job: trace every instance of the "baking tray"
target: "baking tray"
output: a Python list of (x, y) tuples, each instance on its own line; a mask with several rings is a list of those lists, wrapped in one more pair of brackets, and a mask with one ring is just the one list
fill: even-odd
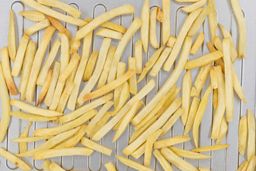
[[(247, 23), (247, 39), (248, 45), (245, 60), (237, 61), (235, 67), (239, 76), (242, 85), (245, 91), (248, 102), (246, 105), (235, 99), (234, 119), (229, 125), (229, 132), (224, 142), (230, 144), (228, 150), (219, 151), (211, 153), (212, 157), (210, 160), (195, 161), (189, 160), (194, 166), (209, 168), (214, 171), (235, 171), (237, 166), (245, 159), (238, 154), (238, 145), (237, 140), (239, 117), (245, 113), (247, 108), (249, 108), (255, 111), (256, 93), (256, 56), (256, 9), (256, 1), (247, 1), (241, 0), (241, 4)], [(114, 155), (117, 154), (121, 155), (121, 151), (128, 143), (128, 138), (132, 131), (130, 127), (116, 143), (112, 143), (113, 132), (110, 133), (101, 140), (101, 143), (113, 149), (114, 154), (110, 157), (104, 156), (98, 153), (94, 153), (91, 157), (70, 157), (56, 158), (53, 160), (62, 165), (66, 170), (89, 171), (105, 170), (104, 163), (111, 161), (115, 164), (120, 171), (131, 170), (114, 159)], [(64, 0), (68, 3), (71, 4), (82, 11), (84, 17), (94, 17), (112, 8), (128, 3), (133, 5), (136, 9), (134, 16), (125, 16), (114, 19), (114, 21), (128, 27), (133, 18), (140, 15), (140, 11), (143, 1), (141, 0), (120, 0), (116, 1), (110, 0)], [(8, 29), (8, 12), (11, 7), (17, 13), (22, 10), (27, 9), (21, 2), (12, 0), (0, 0), (0, 47), (6, 46)], [(228, 28), (236, 41), (237, 37), (237, 32), (236, 23), (234, 19), (230, 8), (229, 1), (216, 0), (218, 16), (218, 21)], [(18, 145), (10, 140), (19, 136), (19, 134), (27, 124), (27, 123), (13, 117), (7, 138), (0, 146), (4, 147), (13, 152), (18, 152)], [(210, 102), (202, 122), (200, 132), (200, 145), (203, 146), (214, 144), (209, 137), (212, 115), (212, 107)], [(171, 6), (171, 34), (176, 35), (183, 22), (186, 15), (179, 10), (182, 5), (172, 1)], [(170, 74), (162, 71), (155, 80), (158, 83), (156, 87), (145, 99), (146, 104), (155, 95), (157, 91), (163, 84), (166, 79)], [(126, 48), (122, 60), (127, 62), (127, 58), (133, 54), (133, 43), (140, 38), (138, 32)], [(33, 24), (17, 15), (18, 30), (20, 38), (24, 29)], [(0, 171), (7, 171), (18, 170), (14, 165), (1, 158), (0, 161)], [(180, 135), (183, 133), (183, 126), (179, 120), (167, 136)], [(28, 160), (36, 170), (42, 170), (42, 162), (29, 159)], [(151, 165), (156, 171), (162, 171), (161, 166), (153, 159)], [(93, 49), (99, 49), (101, 41), (97, 36), (93, 43)], [(49, 126), (51, 125), (44, 123), (38, 123), (33, 125), (33, 129)], [(152, 9), (156, 6), (161, 6), (161, 0), (151, 0)], [(144, 56), (143, 63), (152, 55), (154, 50), (150, 48), (148, 54)], [(179, 146), (185, 149), (189, 149), (193, 147), (191, 143), (185, 143)], [(208, 23), (206, 21), (201, 29), (204, 32), (208, 35)], [(203, 45), (200, 52), (194, 56), (197, 57), (206, 52), (206, 45)], [(73, 33), (78, 29), (74, 26), (66, 24), (66, 27), (70, 29)], [(32, 38), (37, 42), (40, 40), (42, 33), (39, 33)], [(37, 147), (38, 143), (30, 143), (29, 148)], [(158, 25), (158, 38), (162, 29)], [(139, 85), (140, 89), (147, 82), (145, 81)], [(193, 71), (193, 78), (198, 71)], [(210, 40), (207, 35), (205, 40)], [(181, 80), (176, 84), (181, 85)], [(143, 159), (139, 159), (139, 162), (143, 162)], [(17, 78), (16, 82), (20, 81)], [(176, 167), (174, 170), (178, 170)]]

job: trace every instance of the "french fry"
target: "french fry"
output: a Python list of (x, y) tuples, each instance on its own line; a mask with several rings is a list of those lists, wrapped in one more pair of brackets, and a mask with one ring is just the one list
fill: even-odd
[(110, 162), (109, 162), (105, 164), (104, 165), (107, 171), (117, 171), (115, 165)]
[(216, 5), (216, 1), (214, 0), (209, 0), (208, 3), (209, 12), (208, 17), (208, 21), (210, 22), (208, 22), (210, 30), (210, 35), (211, 41), (213, 40), (216, 35), (217, 27), (217, 16)]
[(190, 141), (190, 137), (188, 136), (176, 136), (166, 139), (159, 140), (154, 143), (154, 149), (159, 149), (171, 146), (185, 142)]
[(48, 72), (51, 66), (54, 61), (54, 60), (56, 57), (60, 47), (60, 42), (57, 38), (57, 40), (55, 40), (51, 48), (51, 50), (48, 57), (45, 62), (40, 71), (39, 76), (38, 74), (37, 84), (42, 86), (44, 84), (47, 77)]
[(26, 10), (28, 11), (23, 11), (19, 12), (19, 14), (27, 19), (35, 22), (39, 22), (44, 20), (45, 18), (46, 20), (46, 16), (42, 13), (36, 10)]
[(72, 82), (68, 82), (65, 87), (63, 91), (58, 104), (57, 109), (58, 112), (64, 112), (68, 99), (70, 96), (74, 87), (74, 83)]
[[(23, 131), (20, 135), (20, 138), (24, 138), (28, 137), (29, 131), (32, 125), (32, 123), (30, 122), (27, 127), (25, 127)], [(23, 153), (27, 151), (28, 150), (27, 143), (26, 142), (23, 142), (19, 143), (19, 153)]]
[(177, 2), (181, 3), (185, 3), (198, 2), (200, 0), (174, 0)]
[(200, 0), (190, 5), (183, 7), (182, 10), (187, 13), (189, 13), (193, 12), (202, 7), (206, 4), (207, 0)]
[(141, 27), (142, 23), (142, 22), (139, 18), (135, 18), (130, 26), (126, 32), (123, 36), (119, 43), (115, 52), (111, 66), (111, 69), (109, 73), (108, 82), (109, 82), (115, 79), (116, 78), (117, 66), (124, 51), (128, 43), (137, 30)]
[(204, 94), (200, 103), (198, 107), (198, 109), (196, 113), (194, 121), (192, 130), (194, 143), (196, 148), (197, 146), (198, 148), (199, 132), (199, 128), (203, 117), (207, 106), (209, 97), (211, 92), (211, 87), (208, 87)]
[(39, 95), (38, 100), (36, 104), (37, 105), (41, 104), (43, 101), (49, 89), (51, 83), (53, 71), (51, 68), (48, 72), (46, 79), (42, 87), (41, 91)]
[(8, 52), (11, 60), (14, 61), (16, 56), (17, 49), (16, 44), (16, 40), (17, 36), (16, 31), (16, 18), (13, 10), (11, 9), (9, 13), (9, 24), (8, 41)]
[(141, 40), (137, 40), (135, 44), (134, 53), (134, 55), (136, 63), (136, 73), (139, 74), (142, 72), (142, 67), (143, 63), (142, 65), (143, 55), (143, 49)]
[(217, 139), (216, 140), (216, 144), (221, 144), (222, 140), (224, 139), (227, 134), (228, 130), (228, 125), (225, 118), (223, 118), (221, 123), (219, 133), (217, 134), (219, 134)]
[(97, 36), (101, 36), (101, 37), (114, 39), (119, 40), (122, 38), (123, 34), (117, 31), (109, 29), (104, 28), (100, 28), (96, 33)]
[(60, 116), (64, 114), (54, 111), (52, 111), (50, 110), (37, 107), (34, 106), (18, 100), (12, 99), (10, 102), (11, 106), (16, 107), (26, 112), (36, 115), (49, 117)]
[(140, 164), (127, 158), (125, 158), (121, 156), (116, 156), (117, 159), (122, 163), (131, 168), (138, 170), (148, 171), (152, 171), (153, 170)]
[(32, 121), (37, 122), (42, 122), (53, 121), (57, 120), (57, 117), (48, 117), (36, 115), (28, 113), (26, 113), (19, 111), (12, 111), (10, 114), (11, 116), (16, 117), (20, 119), (29, 121), (34, 122)]
[(61, 73), (68, 64), (70, 59), (70, 43), (69, 39), (65, 34), (61, 33), (59, 33), (60, 41), (60, 48), (61, 48), (60, 52), (61, 54), (60, 58), (61, 68)]
[(166, 47), (163, 51), (158, 59), (154, 65), (151, 71), (150, 72), (150, 76), (155, 77), (157, 76), (162, 67), (164, 63), (168, 57), (172, 50), (172, 48)]
[(216, 70), (212, 67), (210, 70), (210, 78), (212, 90), (213, 88), (214, 90), (218, 88), (218, 80)]
[[(122, 87), (120, 87), (121, 89), (120, 90), (119, 97), (116, 102), (117, 104), (116, 106), (116, 110), (119, 110), (127, 101), (130, 97), (129, 86), (128, 82), (125, 82)], [(122, 97), (121, 95), (122, 93)]]
[(169, 89), (174, 86), (184, 68), (186, 62), (188, 58), (190, 48), (191, 48), (192, 41), (190, 37), (187, 37), (184, 44), (180, 58), (175, 68), (168, 79), (167, 79), (165, 83), (154, 97), (134, 118), (133, 121), (135, 124), (140, 122), (148, 113), (152, 111), (152, 110), (159, 102), (163, 96), (165, 96)]
[(171, 163), (178, 168), (185, 171), (186, 170), (193, 171), (197, 171), (199, 170), (192, 165), (181, 158), (177, 155), (171, 150), (167, 148), (163, 148), (162, 150), (161, 148), (161, 152), (164, 157)]
[(13, 139), (12, 141), (15, 142), (19, 143), (24, 142), (28, 143), (33, 142), (39, 141), (42, 140), (47, 140), (53, 137), (51, 136), (50, 136), (46, 135), (48, 136), (36, 137), (32, 137), (18, 138)]
[(33, 157), (35, 160), (39, 160), (51, 158), (57, 157), (72, 156), (90, 156), (92, 154), (93, 150), (87, 148), (81, 147), (73, 147), (73, 148), (55, 149), (50, 149), (36, 152), (33, 156)]
[(232, 67), (232, 74), (233, 86), (234, 90), (237, 95), (242, 101), (246, 103), (247, 101), (244, 91), (241, 85), (234, 67)]
[(248, 136), (247, 141), (247, 158), (248, 160), (252, 158), (254, 155), (255, 157), (255, 143), (256, 145), (255, 138), (255, 119), (254, 115), (251, 110), (247, 110), (247, 125), (248, 133), (247, 138)]
[(248, 129), (247, 126), (247, 118), (246, 116), (242, 116), (239, 123), (239, 132), (238, 145), (239, 153), (242, 155), (246, 154), (245, 153), (246, 148), (247, 144)]
[(227, 144), (217, 144), (219, 145), (205, 146), (193, 149), (192, 151), (196, 152), (200, 152), (198, 153), (202, 152), (215, 151), (225, 149), (229, 147), (229, 145)]
[(177, 39), (175, 38), (176, 37), (170, 36), (166, 45), (169, 47), (173, 48), (174, 44), (175, 44)]
[(154, 88), (155, 84), (154, 80), (150, 80), (141, 90), (126, 103), (115, 115), (110, 121), (98, 130), (92, 138), (93, 140), (97, 141), (99, 140), (111, 130), (124, 116), (135, 103), (143, 98)]
[(197, 18), (192, 25), (188, 33), (188, 36), (192, 36), (191, 37), (195, 35), (199, 30), (206, 18), (209, 12), (209, 8), (205, 7), (207, 8), (203, 8), (203, 10), (202, 10)]
[(45, 31), (42, 39), (36, 52), (32, 66), (26, 91), (26, 100), (30, 102), (32, 102), (34, 97), (35, 91), (36, 83), (43, 59), (44, 56), (46, 52), (46, 50), (55, 31), (55, 29), (54, 28), (50, 26)]
[(161, 153), (159, 150), (154, 150), (153, 154), (154, 154), (155, 157), (160, 164), (164, 171), (172, 171), (173, 170), (171, 165), (165, 158)]
[(163, 17), (162, 26), (163, 24), (162, 30), (163, 28), (162, 33), (162, 42), (163, 46), (167, 42), (170, 35), (171, 29), (170, 13), (171, 6), (170, 1), (166, 0), (162, 0), (162, 5)]
[(99, 152), (108, 156), (111, 156), (112, 150), (113, 149), (110, 149), (99, 144), (87, 138), (83, 137), (81, 140), (81, 144), (84, 145), (84, 146), (89, 148), (95, 151)]
[(2, 68), (3, 74), (6, 84), (7, 88), (11, 95), (17, 95), (18, 93), (18, 91), (16, 87), (15, 83), (11, 74), (10, 61), (9, 59), (8, 48), (3, 48), (0, 50), (0, 54), (2, 61)]
[(53, 27), (61, 33), (65, 34), (70, 40), (72, 36), (69, 30), (65, 28), (65, 27), (59, 20), (55, 18), (50, 16), (46, 16), (49, 21)]
[(184, 114), (184, 110), (181, 108), (177, 110), (164, 125), (161, 129), (163, 130), (163, 134), (162, 132), (163, 135), (167, 133), (173, 126), (182, 114)]
[(156, 7), (152, 9), (150, 13), (150, 19), (149, 38), (151, 46), (156, 49), (159, 48), (159, 43), (157, 39), (157, 22), (156, 24), (157, 18), (157, 10), (158, 8)]
[(21, 70), (23, 63), (24, 58), (28, 43), (29, 43), (29, 37), (27, 35), (23, 35), (22, 39), (21, 37), (20, 43), (16, 54), (15, 60), (13, 66), (12, 75), (16, 77), (17, 76), (18, 76)]
[(44, 160), (43, 164), (43, 168), (45, 171), (49, 171), (50, 170), (49, 165), (50, 167), (51, 161), (49, 160)]
[(252, 171), (256, 169), (256, 156), (252, 156), (249, 161), (247, 168), (247, 171)]
[(238, 52), (238, 56), (242, 58), (245, 56), (246, 46), (246, 27), (245, 18), (244, 18), (240, 4), (238, 0), (231, 0), (231, 3), (232, 9), (236, 19), (239, 31)]
[(0, 148), (0, 156), (4, 157), (6, 159), (17, 166), (19, 168), (25, 171), (30, 171), (31, 169), (31, 167), (24, 161), (15, 155), (11, 153), (3, 148)]
[(88, 81), (91, 77), (93, 73), (95, 67), (99, 54), (99, 52), (97, 51), (93, 51), (88, 60), (88, 64), (86, 66), (84, 73), (83, 79), (84, 81)]
[(132, 157), (136, 159), (139, 159), (145, 152), (145, 143), (142, 145), (131, 154)]
[(55, 162), (51, 162), (49, 165), (49, 169), (55, 171), (66, 171), (62, 168), (60, 167), (62, 166), (60, 166), (56, 163)]
[(193, 23), (200, 13), (201, 11), (201, 9), (199, 9), (189, 14), (189, 15), (184, 22), (182, 27), (177, 37), (174, 46), (173, 44), (173, 49), (171, 53), (165, 63), (163, 68), (165, 71), (169, 71), (171, 68), (178, 55), (180, 51), (181, 48), (182, 50), (182, 44), (184, 49), (185, 44), (184, 46), (183, 44), (187, 34), (189, 30)]
[(141, 29), (141, 39), (144, 51), (145, 52), (149, 51), (148, 50), (149, 36), (150, 14), (150, 1), (148, 0), (144, 0), (141, 10), (141, 22), (142, 20)]
[[(129, 85), (129, 89), (130, 93), (134, 95), (135, 94), (136, 94), (138, 90), (137, 91), (138, 87), (137, 89), (137, 83), (136, 74), (132, 76), (131, 76), (129, 80), (128, 79)], [(128, 60), (128, 64), (129, 70), (133, 70), (136, 71), (136, 62), (134, 57), (129, 57)]]
[(45, 19), (41, 21), (28, 28), (25, 29), (24, 32), (26, 35), (30, 36), (38, 32), (39, 31), (44, 29), (50, 25), (50, 21), (49, 23), (48, 19)]
[(157, 21), (159, 21), (161, 24), (163, 21), (163, 17), (164, 19), (163, 12), (160, 7), (156, 7), (157, 9), (157, 19), (156, 17)]
[(238, 171), (247, 171), (247, 169), (249, 161), (245, 160), (239, 165), (239, 166), (237, 170)]
[(210, 156), (194, 152), (186, 150), (185, 150), (178, 148), (177, 148), (173, 146), (174, 147), (170, 147), (171, 150), (179, 156), (184, 158), (195, 159), (200, 160), (209, 159), (210, 157)]
[(52, 9), (39, 3), (39, 2), (32, 0), (22, 0), (23, 3), (32, 8), (44, 14), (55, 18), (71, 24), (79, 26), (83, 26), (85, 23), (82, 19), (76, 18), (63, 14)]
[(106, 22), (111, 19), (121, 15), (132, 14), (134, 13), (134, 9), (133, 6), (129, 5), (124, 5), (119, 7), (118, 7), (107, 12), (97, 17), (84, 26), (80, 29), (78, 31), (75, 36), (75, 39), (78, 40), (84, 37), (89, 33), (91, 32), (96, 28), (102, 24)]
[(194, 55), (195, 54), (197, 53), (202, 46), (204, 42), (204, 33), (203, 32), (199, 33), (199, 34), (194, 42), (194, 44), (192, 46), (190, 53)]

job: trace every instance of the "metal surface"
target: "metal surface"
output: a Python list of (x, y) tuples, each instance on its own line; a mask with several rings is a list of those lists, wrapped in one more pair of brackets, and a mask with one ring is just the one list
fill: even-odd
[[(256, 93), (256, 79), (255, 75), (256, 71), (256, 60), (255, 56), (256, 52), (256, 9), (256, 1), (247, 1), (241, 0), (241, 4), (247, 21), (248, 43), (248, 47), (245, 60), (236, 62), (235, 66), (246, 94), (248, 100), (248, 104), (241, 104), (236, 98), (235, 102), (234, 119), (229, 126), (229, 132), (225, 140), (230, 146), (228, 150), (211, 153), (213, 159), (198, 161), (188, 161), (199, 167), (204, 167), (209, 168), (214, 171), (235, 171), (237, 166), (245, 159), (238, 154), (238, 145), (237, 140), (238, 124), (240, 116), (244, 114), (247, 108), (249, 108), (255, 111)], [(95, 152), (91, 157), (66, 157), (54, 159), (61, 164), (67, 170), (85, 171), (90, 170), (94, 171), (99, 170), (105, 170), (104, 163), (112, 161), (116, 164), (118, 169), (122, 171), (130, 169), (116, 161), (113, 153), (112, 157), (107, 157)], [(136, 8), (135, 16), (139, 16), (143, 0), (121, 0), (117, 1), (107, 0), (65, 0), (69, 3), (80, 9), (85, 17), (89, 16), (94, 17), (114, 7), (127, 3), (133, 4)], [(16, 14), (20, 11), (26, 9), (20, 1), (8, 0), (2, 0), (0, 3), (0, 9), (1, 13), (0, 20), (0, 47), (7, 46), (8, 20), (8, 12), (11, 7)], [(216, 0), (217, 4), (218, 20), (222, 24), (229, 29), (236, 41), (237, 35), (237, 27), (230, 9), (229, 0)], [(4, 147), (13, 152), (18, 153), (18, 145), (10, 140), (19, 136), (19, 134), (27, 124), (16, 118), (12, 118), (12, 120), (7, 138), (0, 146)], [(212, 106), (209, 104), (201, 125), (200, 142), (201, 146), (213, 144), (209, 137), (211, 127), (212, 113)], [(102, 139), (101, 143), (113, 149), (115, 154), (120, 154), (121, 150), (128, 144), (128, 138), (132, 131), (130, 127), (123, 135), (117, 143), (112, 143), (113, 131)], [(172, 3), (171, 8), (171, 34), (176, 35), (186, 15), (179, 10), (181, 4)], [(145, 100), (146, 103), (153, 97), (169, 75), (170, 74), (162, 71), (156, 79), (157, 85), (155, 89), (149, 94)], [(24, 29), (33, 24), (17, 15), (19, 37), (21, 37)], [(127, 58), (133, 54), (133, 43), (139, 38), (139, 34), (137, 33), (127, 47), (122, 60), (127, 62)], [(0, 157), (0, 171), (18, 170), (13, 165)], [(134, 16), (125, 16), (114, 19), (114, 21), (128, 27)], [(183, 126), (179, 120), (168, 135), (181, 135), (183, 132)], [(42, 162), (36, 161), (27, 160), (38, 170), (42, 170)], [(102, 38), (96, 37), (93, 44), (93, 49), (98, 49)], [(151, 167), (158, 171), (162, 170), (160, 165), (153, 159)], [(46, 124), (33, 124), (33, 130), (42, 127), (51, 126)], [(155, 0), (151, 2), (152, 7), (157, 6), (161, 6), (161, 0)], [(150, 57), (154, 50), (150, 48), (148, 54), (144, 56), (143, 63)], [(190, 149), (193, 147), (191, 143), (186, 143), (180, 146), (186, 149)], [(32, 37), (36, 42), (40, 41), (42, 34), (40, 33)], [(199, 56), (206, 52), (206, 45), (204, 45), (199, 53), (194, 56)], [(208, 33), (208, 23), (206, 22), (201, 30)], [(66, 27), (75, 32), (76, 27), (66, 24)], [(39, 145), (37, 143), (29, 143), (29, 149)], [(140, 88), (147, 82), (143, 81), (139, 86)], [(193, 76), (195, 76), (197, 71), (193, 71)], [(181, 85), (181, 80), (179, 80), (177, 85)], [(159, 35), (161, 30), (158, 25)], [(205, 40), (209, 40), (208, 35)], [(142, 162), (143, 158), (138, 160)], [(18, 82), (20, 80), (14, 80)], [(179, 170), (175, 168), (174, 170)]]

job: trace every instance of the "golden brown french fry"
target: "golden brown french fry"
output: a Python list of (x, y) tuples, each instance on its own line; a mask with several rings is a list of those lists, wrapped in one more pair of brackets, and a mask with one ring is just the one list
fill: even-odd
[(172, 171), (173, 170), (171, 165), (165, 158), (161, 153), (159, 150), (154, 150), (153, 154), (154, 154), (155, 157), (160, 164), (164, 171)]
[(107, 171), (117, 171), (115, 165), (110, 162), (109, 162), (105, 164), (104, 165)]
[(195, 117), (192, 130), (193, 136), (195, 147), (198, 147), (199, 133), (199, 128), (203, 117), (207, 106), (209, 97), (212, 90), (211, 87), (208, 87), (204, 94), (200, 103), (197, 111)]
[(171, 32), (171, 25), (170, 16), (171, 10), (170, 12), (171, 6), (170, 1), (166, 0), (162, 0), (162, 8), (163, 14), (162, 27), (163, 25), (162, 30), (162, 43), (164, 46), (167, 42)]
[(10, 94), (12, 95), (16, 95), (18, 94), (18, 90), (17, 89), (11, 73), (10, 63), (8, 51), (8, 48), (3, 48), (1, 49), (0, 50), (0, 54), (2, 61), (2, 65), (3, 75), (8, 89)]
[(204, 42), (204, 33), (202, 32), (200, 33), (199, 34), (194, 42), (194, 43), (191, 49), (190, 53), (194, 55), (194, 53), (195, 55), (202, 46)]
[(0, 156), (1, 156), (9, 161), (15, 165), (19, 168), (25, 171), (30, 171), (32, 168), (24, 161), (15, 155), (8, 151), (3, 148), (0, 148)]
[(198, 171), (198, 169), (178, 156), (171, 150), (167, 148), (163, 148), (162, 150), (161, 148), (161, 152), (162, 154), (167, 160), (178, 168), (185, 171), (185, 170), (194, 171)]
[(39, 122), (44, 122), (57, 120), (57, 117), (49, 117), (36, 115), (28, 113), (26, 113), (19, 111), (13, 111), (9, 114), (12, 116), (16, 117), (20, 119), (29, 121), (34, 122), (32, 121)]
[[(27, 127), (25, 127), (23, 131), (20, 135), (20, 138), (24, 138), (28, 137), (29, 131), (32, 125), (32, 122), (30, 122)], [(19, 153), (23, 153), (27, 151), (28, 147), (26, 142), (20, 142), (19, 145)]]
[(256, 156), (252, 156), (249, 161), (248, 165), (246, 169), (248, 170), (246, 171), (252, 171), (256, 169)]
[(142, 20), (141, 29), (141, 39), (144, 51), (145, 52), (149, 51), (148, 50), (149, 36), (150, 14), (150, 1), (148, 0), (144, 0), (143, 5), (141, 9), (141, 22)]
[(174, 36), (170, 36), (166, 45), (168, 46), (166, 47), (171, 47), (172, 49), (176, 41), (176, 38)]
[(204, 152), (213, 151), (225, 149), (229, 147), (229, 145), (227, 144), (216, 144), (218, 145), (207, 146), (203, 146), (202, 148), (202, 146), (198, 148), (193, 149), (192, 151), (197, 152)]
[(24, 32), (26, 35), (30, 36), (34, 34), (39, 31), (44, 29), (50, 25), (50, 23), (48, 19), (45, 19), (41, 21), (28, 28), (25, 29)]
[(26, 10), (28, 11), (23, 11), (19, 12), (19, 14), (27, 19), (32, 21), (39, 22), (47, 18), (46, 17), (43, 13), (42, 13), (36, 10)]
[(51, 50), (48, 56), (48, 57), (45, 62), (40, 71), (39, 76), (38, 74), (37, 84), (42, 86), (44, 84), (47, 77), (48, 72), (51, 66), (54, 61), (54, 60), (56, 57), (60, 47), (60, 42), (57, 38), (57, 40), (55, 40), (51, 48)]
[(100, 28), (96, 33), (97, 36), (101, 36), (101, 37), (114, 39), (119, 40), (122, 38), (123, 34), (117, 31), (109, 29), (104, 28)]
[(75, 36), (75, 39), (78, 40), (84, 37), (89, 33), (91, 32), (96, 28), (102, 24), (116, 17), (121, 15), (132, 14), (134, 13), (134, 7), (130, 5), (124, 5), (119, 7), (118, 7), (111, 10), (97, 17), (84, 26), (80, 29), (78, 31)]
[(121, 156), (116, 156), (117, 159), (122, 163), (131, 168), (138, 170), (148, 171), (152, 171), (153, 170), (140, 164), (127, 158), (125, 158)]
[(256, 144), (255, 139), (255, 127), (256, 129), (255, 122), (255, 118), (253, 112), (251, 110), (247, 110), (247, 127), (248, 131), (247, 146), (247, 159), (251, 159), (251, 157), (255, 156), (255, 148)]
[(149, 38), (151, 46), (156, 49), (159, 48), (159, 43), (157, 39), (157, 22), (156, 24), (157, 18), (157, 13), (158, 7), (154, 7), (154, 9), (153, 7), (150, 13), (150, 26), (149, 30), (150, 30), (149, 34)]
[(137, 40), (135, 44), (134, 53), (134, 55), (136, 63), (136, 73), (139, 74), (142, 72), (142, 67), (143, 63), (142, 65), (143, 55), (143, 49), (141, 40)]
[(9, 25), (8, 30), (9, 28), (8, 37), (8, 50), (10, 58), (13, 61), (15, 59), (17, 50), (16, 43), (17, 34), (16, 33), (16, 18), (13, 10), (11, 9), (9, 13)]
[(81, 144), (84, 145), (84, 146), (89, 148), (93, 150), (109, 156), (111, 156), (112, 150), (113, 149), (110, 149), (99, 144), (87, 138), (83, 137), (81, 140)]
[(183, 136), (176, 136), (166, 139), (159, 140), (154, 143), (154, 149), (159, 149), (171, 146), (185, 142), (190, 141), (190, 137), (189, 136), (185, 136), (185, 135)]
[[(136, 94), (138, 90), (137, 85), (137, 83), (136, 74), (134, 75), (132, 75), (128, 81), (129, 83), (129, 89), (130, 93), (134, 95), (135, 94)], [(128, 60), (128, 64), (129, 70), (136, 71), (136, 62), (134, 57), (129, 57)]]
[(172, 149), (171, 150), (179, 156), (184, 158), (195, 159), (201, 160), (205, 159), (209, 159), (210, 157), (210, 156), (198, 153), (192, 151), (184, 150), (173, 146), (168, 148)]
[(20, 41), (20, 42), (16, 55), (14, 63), (12, 69), (12, 75), (14, 76), (18, 76), (21, 70), (23, 63), (24, 58), (28, 43), (29, 43), (29, 37), (27, 35), (23, 35), (23, 36)]
[(128, 43), (132, 37), (141, 26), (142, 25), (142, 21), (138, 18), (135, 18), (130, 26), (120, 41), (115, 52), (111, 66), (111, 69), (109, 73), (108, 82), (109, 82), (115, 79), (116, 78), (117, 66), (119, 62)]
[(43, 101), (49, 89), (51, 83), (53, 71), (51, 68), (48, 72), (46, 79), (42, 87), (41, 91), (39, 95), (38, 100), (36, 104), (37, 105), (41, 104)]
[(84, 72), (83, 79), (84, 81), (88, 81), (92, 75), (97, 61), (99, 54), (99, 52), (97, 51), (93, 51), (90, 56), (88, 60), (88, 64), (87, 64)]
[(201, 9), (199, 9), (189, 14), (189, 15), (184, 22), (182, 27), (177, 37), (171, 53), (165, 63), (163, 69), (166, 71), (170, 71), (170, 70), (178, 55), (180, 51), (181, 48), (182, 50), (182, 44), (183, 46), (183, 50), (185, 45), (183, 45), (184, 41), (189, 30), (193, 23), (200, 13), (201, 11)]
[(202, 26), (209, 12), (209, 8), (205, 7), (207, 8), (203, 8), (203, 10), (202, 10), (197, 18), (192, 25), (188, 33), (188, 36), (194, 36), (199, 30)]
[(242, 116), (239, 123), (239, 132), (238, 145), (239, 153), (242, 155), (246, 154), (245, 153), (246, 148), (247, 144), (248, 129), (247, 124), (247, 118), (246, 116)]
[(211, 41), (213, 40), (216, 35), (217, 27), (217, 16), (216, 5), (216, 1), (214, 0), (208, 0), (208, 6), (209, 10), (208, 19), (209, 22), (208, 22), (210, 30), (210, 35)]
[(202, 7), (206, 4), (207, 0), (198, 0), (197, 2), (193, 3), (190, 5), (183, 7), (182, 10), (187, 13), (189, 13), (193, 12), (198, 9)]

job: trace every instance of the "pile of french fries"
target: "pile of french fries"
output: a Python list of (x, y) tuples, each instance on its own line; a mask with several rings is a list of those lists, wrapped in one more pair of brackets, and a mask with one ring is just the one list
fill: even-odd
[[(35, 160), (43, 160), (45, 171), (65, 170), (49, 159), (56, 157), (71, 156), (91, 156), (95, 151), (111, 157), (113, 150), (98, 142), (111, 131), (115, 132), (113, 142), (117, 141), (129, 126), (134, 127), (133, 132), (129, 138), (129, 144), (122, 151), (123, 155), (114, 156), (122, 163), (136, 170), (151, 171), (151, 161), (155, 158), (165, 171), (171, 171), (173, 166), (185, 171), (211, 170), (207, 168), (196, 168), (185, 159), (204, 160), (211, 159), (204, 152), (227, 149), (229, 145), (222, 142), (228, 131), (228, 126), (233, 117), (235, 93), (242, 102), (246, 102), (246, 98), (233, 65), (236, 61), (245, 58), (246, 44), (246, 33), (245, 22), (238, 0), (231, 0), (232, 10), (237, 22), (239, 33), (237, 47), (231, 34), (217, 19), (215, 0), (177, 0), (173, 2), (169, 0), (162, 0), (162, 7), (150, 8), (150, 0), (144, 0), (140, 17), (135, 17), (128, 28), (110, 21), (115, 17), (134, 14), (135, 10), (132, 5), (124, 5), (108, 11), (95, 18), (82, 19), (80, 11), (72, 6), (57, 0), (20, 0), (23, 4), (31, 8), (18, 14), (35, 24), (25, 29), (23, 35), (17, 44), (17, 26), (14, 12), (10, 10), (8, 41), (7, 46), (1, 49), (0, 79), (2, 112), (0, 126), (0, 141), (4, 141), (12, 116), (28, 122), (19, 137), (11, 140), (19, 145), (19, 152), (15, 154), (0, 147), (0, 155), (13, 163), (22, 170), (33, 170), (30, 163), (26, 163), (24, 159), (30, 157)], [(249, 109), (248, 114), (242, 117), (239, 126), (239, 151), (242, 155), (247, 154), (247, 160), (237, 169), (243, 171), (254, 171), (256, 167), (255, 144), (255, 117)], [(205, 111), (211, 97), (214, 109), (211, 134), (209, 138), (216, 143), (211, 146), (201, 146), (199, 141), (200, 133), (200, 125), (205, 114), (210, 115)], [(179, 3), (183, 5), (182, 10), (187, 16), (177, 36), (171, 35), (171, 3)], [(169, 77), (153, 98), (146, 105), (143, 100), (156, 87), (155, 78), (162, 70), (169, 73)], [(122, 58), (128, 44), (136, 32), (140, 32), (141, 38), (135, 42), (132, 57), (128, 57), (128, 63), (123, 62)], [(168, 133), (180, 119), (184, 126), (184, 135), (167, 137)], [(52, 122), (54, 126), (31, 131), (32, 124), (38, 122)], [(182, 149), (174, 146), (191, 140), (194, 145), (194, 149)], [(191, 59), (200, 49), (206, 43), (209, 51), (199, 57)], [(143, 55), (148, 53), (149, 46), (156, 50), (143, 66)], [(93, 39), (97, 36), (102, 38), (101, 46), (91, 50)], [(64, 26), (63, 22), (77, 26), (79, 30), (74, 34)], [(31, 39), (39, 32), (44, 33), (38, 44)], [(199, 30), (207, 19), (209, 24), (209, 29), (204, 33)], [(106, 163), (105, 168), (109, 171), (117, 170), (114, 163)], [(43, 142), (40, 146), (28, 150), (28, 143)], [(161, 40), (157, 39), (157, 24), (161, 24)], [(194, 80), (191, 74), (192, 70), (198, 70), (197, 75)], [(135, 162), (141, 156), (145, 157), (143, 163)], [(182, 77), (182, 86), (178, 87), (176, 83)], [(138, 86), (142, 80), (148, 80), (144, 86)], [(209, 33), (210, 40), (206, 40), (206, 33)], [(114, 46), (113, 42), (118, 42), (118, 46)], [(211, 84), (206, 84), (209, 78)], [(46, 53), (50, 45), (50, 52)], [(35, 95), (38, 90), (40, 95)]]

